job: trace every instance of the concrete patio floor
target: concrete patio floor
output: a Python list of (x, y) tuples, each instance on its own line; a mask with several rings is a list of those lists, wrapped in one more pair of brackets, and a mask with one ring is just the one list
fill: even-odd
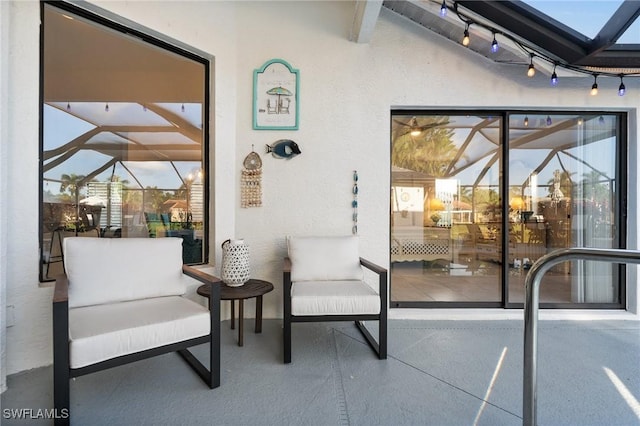
[[(237, 347), (237, 335), (225, 320), (222, 329), (222, 386), (210, 391), (177, 354), (169, 354), (74, 379), (71, 385), (72, 425), (497, 425), (522, 425), (523, 322), (518, 320), (471, 321), (463, 320), (389, 320), (389, 356), (386, 361), (378, 360), (352, 323), (293, 324), (293, 364), (282, 365), (281, 320), (264, 320), (263, 334), (254, 334), (252, 319), (247, 319), (243, 347)], [(545, 425), (640, 425), (640, 325), (639, 321), (599, 320), (595, 321), (540, 321), (539, 326), (538, 386), (538, 424)], [(51, 424), (52, 420), (10, 420), (6, 409), (47, 409), (52, 407), (52, 367), (43, 367), (8, 377), (9, 390), (2, 395), (3, 424)], [(197, 347), (194, 352), (204, 358), (204, 347)], [(376, 323), (367, 323), (374, 332)]]

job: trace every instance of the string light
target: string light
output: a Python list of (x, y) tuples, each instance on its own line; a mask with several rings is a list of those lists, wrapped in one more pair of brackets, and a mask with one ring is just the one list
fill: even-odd
[(534, 66), (533, 61), (534, 54), (530, 54), (530, 63), (527, 72), (527, 76), (530, 78), (534, 76), (536, 71)]
[(181, 112), (183, 112), (184, 114), (185, 110), (184, 102), (181, 106)]
[(558, 77), (556, 73), (556, 68), (557, 64), (554, 63), (553, 73), (552, 73), (550, 81), (550, 84), (555, 87), (558, 83)]
[(591, 88), (590, 95), (593, 96), (597, 95), (598, 93), (598, 88), (597, 79), (598, 75), (597, 74), (593, 74), (594, 78), (594, 82)]
[(546, 119), (546, 125), (549, 126), (552, 124), (552, 120), (550, 116), (548, 115)]
[(447, 14), (447, 9), (446, 2), (447, 1), (443, 0), (440, 10), (440, 16), (444, 18)]
[(72, 110), (71, 109), (70, 103), (68, 102), (67, 101), (66, 110), (68, 111)]
[(529, 120), (528, 116), (525, 116), (524, 121), (524, 126), (527, 127), (529, 126)]
[(411, 122), (411, 128), (410, 132), (411, 136), (419, 136), (422, 132), (418, 124), (416, 116), (415, 118), (414, 116)]
[(462, 45), (466, 47), (467, 46), (469, 45), (470, 41), (469, 28), (470, 24), (467, 23), (464, 32), (464, 36), (462, 41)]
[(618, 96), (624, 96), (626, 92), (626, 88), (623, 82), (623, 74), (621, 74), (619, 75), (620, 79), (620, 84), (618, 90)]
[[(623, 76), (640, 76), (640, 73), (631, 72), (629, 73), (616, 74), (605, 72), (595, 74), (587, 67), (559, 62), (548, 57), (544, 53), (536, 52), (531, 52), (532, 48), (524, 44), (510, 35), (504, 33), (497, 29), (483, 23), (475, 21), (460, 11), (458, 2), (453, 2), (453, 9), (456, 13), (458, 17), (465, 25), (464, 35), (462, 41), (463, 46), (467, 47), (470, 43), (470, 36), (469, 31), (470, 25), (477, 25), (491, 32), (493, 36), (490, 47), (492, 53), (496, 53), (499, 49), (499, 45), (496, 39), (496, 34), (499, 33), (507, 38), (524, 50), (530, 55), (530, 62), (527, 71), (527, 76), (531, 78), (535, 75), (536, 71), (533, 61), (534, 56), (553, 65), (553, 71), (550, 80), (550, 84), (555, 87), (559, 81), (556, 70), (558, 66), (577, 73), (584, 74), (592, 74), (594, 77), (594, 83), (591, 90), (591, 95), (596, 95), (598, 90), (595, 77), (600, 76), (614, 77), (617, 76), (621, 79), (618, 91), (618, 96), (624, 96), (626, 93), (626, 88), (623, 82)], [(443, 0), (440, 9), (440, 14), (442, 17), (446, 16), (448, 9), (446, 4), (446, 0)]]
[(109, 112), (109, 105), (107, 102), (105, 105), (105, 112)]

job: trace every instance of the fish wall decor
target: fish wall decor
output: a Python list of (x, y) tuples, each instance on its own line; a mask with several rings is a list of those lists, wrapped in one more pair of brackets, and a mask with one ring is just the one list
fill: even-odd
[(279, 158), (289, 159), (301, 153), (301, 151), (297, 143), (291, 140), (287, 139), (282, 139), (277, 141), (271, 145), (267, 144), (266, 147), (266, 152), (271, 153), (274, 157)]

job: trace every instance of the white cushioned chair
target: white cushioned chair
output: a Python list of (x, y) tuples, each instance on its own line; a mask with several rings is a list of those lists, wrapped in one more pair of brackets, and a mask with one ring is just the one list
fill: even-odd
[[(182, 264), (182, 238), (127, 238), (123, 239), (72, 237), (63, 241), (65, 274), (57, 279), (53, 299), (54, 393), (54, 406), (59, 414), (69, 410), (69, 379), (169, 352), (178, 352), (211, 389), (220, 386), (220, 279)], [(197, 302), (185, 296), (195, 294), (195, 289), (204, 282), (212, 288), (208, 308)], [(187, 348), (209, 342), (209, 370), (191, 354)], [(68, 423), (69, 419), (60, 417), (55, 423)]]
[[(291, 363), (291, 322), (345, 321), (353, 321), (381, 360), (387, 358), (387, 270), (359, 257), (358, 236), (330, 236), (328, 237), (287, 237), (288, 255), (284, 262), (283, 280), (284, 314), (284, 363)], [(377, 343), (364, 324), (365, 320), (379, 321), (379, 332)], [(377, 288), (370, 286), (364, 279), (363, 267), (373, 271), (378, 277)]]

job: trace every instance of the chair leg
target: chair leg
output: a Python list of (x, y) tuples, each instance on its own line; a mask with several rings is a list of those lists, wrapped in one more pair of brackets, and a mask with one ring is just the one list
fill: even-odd
[(290, 270), (286, 270), (283, 274), (283, 358), (283, 362), (286, 364), (291, 363), (291, 325), (292, 321), (291, 292), (292, 283), (291, 282)]
[(211, 379), (210, 388), (216, 388), (220, 386), (221, 378), (221, 346), (220, 313), (219, 286), (217, 290), (212, 290), (212, 295), (215, 291), (214, 299), (214, 306), (210, 306), (212, 318), (212, 325), (211, 323), (212, 330), (210, 344), (210, 369)]
[(379, 328), (379, 341), (377, 342), (366, 327), (362, 321), (358, 320), (354, 322), (355, 324), (367, 342), (380, 359), (387, 359), (387, 344), (386, 337), (387, 333), (386, 326), (386, 321), (380, 321)]
[(379, 351), (378, 353), (379, 359), (387, 359), (387, 321), (379, 320)]
[(209, 306), (210, 318), (210, 333), (208, 341), (209, 347), (209, 370), (187, 349), (178, 350), (178, 352), (205, 382), (211, 389), (219, 387), (221, 382), (220, 373), (221, 340), (220, 339), (220, 285), (209, 284), (210, 286)]
[(68, 306), (67, 302), (53, 303), (53, 382), (54, 385), (53, 394), (55, 414), (55, 425), (68, 425), (70, 421), (70, 383), (68, 331)]
[(291, 362), (291, 320), (289, 316), (285, 316), (284, 321), (283, 333), (284, 349), (284, 363), (286, 364)]
[(54, 422), (56, 426), (69, 425), (70, 387), (70, 382), (69, 371), (67, 366), (54, 363), (54, 411), (56, 416)]

